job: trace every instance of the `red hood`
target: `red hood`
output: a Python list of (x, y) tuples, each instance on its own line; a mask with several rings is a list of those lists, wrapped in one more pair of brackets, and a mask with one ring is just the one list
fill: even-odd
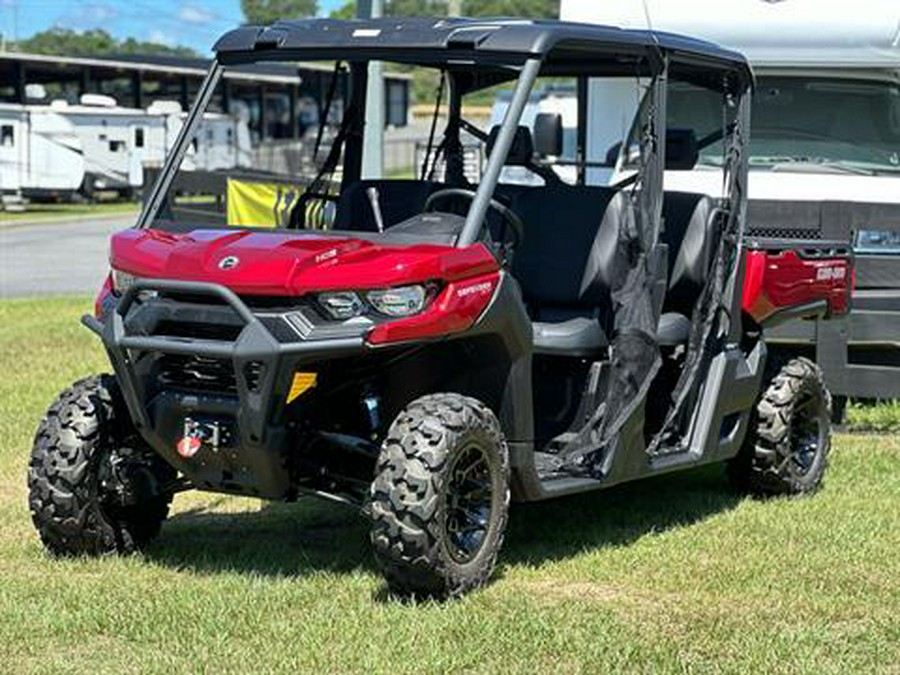
[[(452, 281), (498, 270), (497, 261), (482, 243), (463, 248), (428, 244), (406, 245), (383, 245), (369, 241), (341, 236), (326, 236), (308, 232), (298, 233), (214, 230), (200, 230), (177, 234), (153, 230), (130, 229), (113, 235), (111, 242), (111, 264), (116, 269), (142, 277), (210, 282), (221, 284), (240, 294), (255, 295), (299, 295), (315, 290), (388, 287), (437, 279)], [(220, 267), (223, 260), (230, 257), (238, 260), (226, 270)]]

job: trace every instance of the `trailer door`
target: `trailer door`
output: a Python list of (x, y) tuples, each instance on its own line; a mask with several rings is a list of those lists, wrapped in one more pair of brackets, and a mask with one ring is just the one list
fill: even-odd
[(0, 114), (0, 192), (5, 193), (18, 192), (21, 188), (24, 164), (22, 151), (25, 145), (25, 139), (26, 119), (24, 113), (14, 113), (10, 114)]

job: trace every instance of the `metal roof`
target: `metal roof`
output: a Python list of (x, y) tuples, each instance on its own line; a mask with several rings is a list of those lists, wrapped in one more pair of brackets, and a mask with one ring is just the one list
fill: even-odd
[(378, 19), (345, 21), (330, 19), (279, 21), (267, 27), (245, 26), (228, 32), (219, 39), (214, 49), (222, 63), (290, 59), (383, 60), (422, 64), (470, 67), (472, 63), (501, 66), (516, 66), (533, 57), (540, 58), (549, 66), (581, 68), (602, 63), (610, 67), (624, 59), (645, 58), (651, 61), (665, 54), (675, 61), (728, 69), (737, 72), (748, 83), (753, 78), (742, 54), (726, 50), (712, 43), (674, 34), (559, 21), (519, 19), (382, 18)]

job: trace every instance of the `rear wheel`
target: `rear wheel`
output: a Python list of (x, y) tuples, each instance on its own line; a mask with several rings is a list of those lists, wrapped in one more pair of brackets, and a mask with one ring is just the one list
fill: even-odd
[(111, 376), (98, 376), (79, 381), (62, 393), (49, 409), (39, 426), (32, 451), (28, 477), (30, 509), (33, 521), (45, 546), (57, 555), (129, 553), (141, 548), (157, 535), (167, 515), (172, 494), (164, 489), (176, 476), (175, 471), (137, 441), (130, 428), (116, 382)]
[(814, 492), (820, 487), (826, 467), (831, 438), (831, 399), (818, 366), (807, 358), (795, 358), (782, 367), (770, 382), (758, 401), (745, 442), (739, 455), (729, 465), (729, 474), (733, 483), (740, 489), (761, 495), (789, 494), (794, 495)]
[(417, 399), (403, 410), (392, 424), (382, 448), (370, 493), (369, 514), (372, 521), (371, 538), (376, 559), (392, 592), (400, 595), (443, 598), (458, 595), (482, 585), (489, 579), (501, 547), (507, 519), (510, 492), (508, 451), (496, 417), (486, 406), (474, 399), (454, 394), (436, 394)]

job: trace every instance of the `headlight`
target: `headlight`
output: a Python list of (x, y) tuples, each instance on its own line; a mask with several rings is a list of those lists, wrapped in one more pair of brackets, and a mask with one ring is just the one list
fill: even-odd
[(362, 314), (364, 309), (363, 303), (357, 294), (351, 291), (339, 291), (337, 292), (327, 292), (318, 294), (318, 301), (321, 306), (333, 319), (342, 320), (353, 318)]
[(854, 248), (857, 253), (870, 254), (900, 254), (900, 231), (882, 230), (860, 230), (857, 234)]
[(381, 314), (392, 317), (407, 317), (421, 312), (425, 305), (426, 293), (424, 286), (417, 285), (381, 290), (367, 291), (366, 298), (373, 308)]
[(114, 269), (111, 270), (112, 285), (112, 289), (116, 294), (121, 295), (125, 293), (133, 284), (136, 278), (134, 275)]
[(429, 297), (428, 288), (424, 285), (412, 285), (401, 287), (363, 291), (333, 291), (319, 293), (316, 297), (318, 304), (330, 318), (341, 321), (348, 320), (357, 317), (374, 314), (394, 318), (408, 317), (419, 313), (424, 309)]

